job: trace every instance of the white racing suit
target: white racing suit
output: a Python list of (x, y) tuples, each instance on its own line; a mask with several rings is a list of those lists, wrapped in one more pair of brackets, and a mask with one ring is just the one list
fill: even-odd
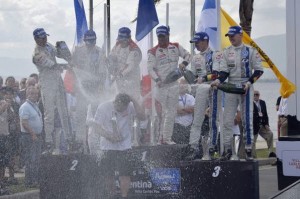
[(141, 97), (140, 88), (140, 69), (139, 65), (142, 59), (142, 55), (141, 51), (137, 45), (131, 40), (128, 46), (123, 49), (120, 44), (117, 43), (113, 48), (109, 56), (114, 71), (111, 73), (115, 73), (114, 77), (116, 81), (117, 87), (119, 93), (125, 93), (132, 97), (138, 101), (139, 101)]
[(96, 109), (99, 103), (103, 102), (102, 98), (104, 97), (104, 88), (107, 75), (107, 70), (105, 53), (100, 47), (96, 46), (89, 48), (85, 45), (76, 47), (72, 57), (73, 70), (75, 74), (76, 78), (75, 93), (76, 91), (76, 109), (75, 124), (76, 138), (79, 142), (83, 144), (84, 149), (86, 152), (87, 146), (86, 147), (87, 133), (86, 118), (87, 116), (87, 107), (90, 103), (92, 105), (92, 109)]
[(210, 126), (209, 134), (210, 140), (209, 147), (212, 148), (217, 144), (218, 133), (219, 127), (219, 116), (218, 114), (221, 107), (221, 103), (222, 93), (216, 89), (213, 89), (210, 85), (211, 82), (216, 79), (219, 71), (220, 63), (222, 57), (222, 53), (218, 52), (214, 52), (208, 47), (205, 51), (195, 55), (192, 60), (192, 72), (199, 78), (201, 78), (203, 83), (196, 85), (196, 93), (195, 97), (196, 101), (194, 111), (194, 118), (192, 128), (191, 130), (190, 143), (194, 148), (198, 146), (199, 141), (201, 134), (201, 129), (205, 116), (206, 109), (209, 107), (210, 108), (209, 115), (209, 128)]
[[(112, 65), (110, 70), (116, 82), (118, 93), (125, 93), (134, 98), (138, 102), (142, 105), (141, 98), (141, 89), (140, 84), (141, 80), (140, 73), (140, 67), (139, 65), (142, 59), (142, 54), (140, 48), (131, 39), (128, 46), (124, 48), (117, 42), (113, 48), (109, 56), (110, 64)], [(133, 139), (133, 145), (138, 145), (138, 135), (140, 134), (139, 129), (147, 129), (147, 120), (143, 121), (140, 121), (135, 118), (132, 118), (134, 123), (132, 139)]]
[(263, 69), (260, 56), (256, 50), (252, 47), (242, 44), (239, 47), (230, 46), (224, 50), (223, 55), (223, 61), (220, 67), (219, 81), (223, 82), (228, 76), (228, 81), (229, 83), (245, 85), (247, 82), (251, 83), (246, 95), (242, 95), (236, 94), (225, 93), (224, 110), (224, 126), (223, 130), (224, 136), (224, 144), (225, 152), (229, 149), (231, 149), (231, 145), (233, 137), (232, 128), (233, 130), (234, 120), (238, 106), (240, 106), (242, 121), (244, 132), (244, 137), (245, 149), (251, 149), (253, 141), (253, 88), (252, 84), (263, 74)]
[(33, 62), (36, 66), (39, 72), (39, 81), (41, 88), (41, 95), (44, 108), (44, 118), (45, 142), (54, 144), (54, 124), (55, 108), (57, 108), (60, 117), (62, 128), (67, 138), (71, 138), (71, 131), (69, 123), (68, 112), (66, 100), (66, 95), (63, 82), (61, 75), (63, 70), (56, 62), (56, 48), (50, 44), (48, 42), (45, 47), (43, 47), (36, 45), (33, 55)]
[[(175, 71), (178, 67), (179, 56), (183, 58), (186, 65), (190, 62), (191, 56), (188, 51), (181, 46), (177, 43), (169, 43), (167, 47), (163, 48), (158, 45), (148, 51), (148, 61), (147, 65), (149, 73), (152, 79), (157, 80), (158, 77), (162, 81), (164, 81), (167, 75), (171, 72)], [(179, 90), (178, 82), (172, 82), (174, 83), (167, 84), (160, 87), (156, 87), (155, 99), (160, 103), (162, 111), (161, 115), (162, 115), (160, 138), (161, 143), (172, 141), (171, 140), (176, 113), (176, 108), (178, 104)]]

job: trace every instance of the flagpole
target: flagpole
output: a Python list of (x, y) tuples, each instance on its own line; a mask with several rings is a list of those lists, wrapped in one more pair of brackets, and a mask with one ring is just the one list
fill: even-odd
[(221, 48), (221, 22), (220, 18), (221, 20), (220, 13), (221, 8), (220, 3), (221, 3), (220, 0), (216, 0), (216, 4), (217, 16), (217, 32), (218, 36), (217, 39), (217, 43), (218, 45), (216, 50), (219, 50), (220, 52)]
[(169, 3), (166, 3), (166, 26), (169, 26)]
[(89, 12), (90, 10), (89, 15), (89, 23), (90, 21), (89, 28), (91, 30), (93, 30), (93, 0), (90, 0), (89, 3)]
[(110, 52), (111, 44), (110, 39), (111, 41), (110, 37), (111, 39), (110, 26), (110, 0), (107, 0), (107, 50), (108, 54)]
[(108, 56), (107, 43), (107, 25), (106, 27), (107, 23), (107, 5), (105, 2), (104, 7), (104, 48), (103, 48), (105, 52), (105, 55)]
[[(216, 50), (222, 51), (221, 50), (221, 20), (220, 13), (221, 9), (220, 2), (221, 4), (220, 0), (216, 0), (217, 19), (217, 43)], [(220, 154), (223, 154), (224, 150), (223, 144), (224, 146), (223, 127), (223, 111), (224, 111), (221, 105), (221, 108), (217, 111), (219, 112), (219, 116), (220, 138)], [(224, 92), (221, 92), (222, 96), (222, 102), (224, 97)]]
[[(190, 38), (194, 38), (193, 37), (195, 33), (195, 0), (191, 0), (191, 8), (190, 12), (191, 18), (191, 27), (190, 34)], [(192, 43), (191, 42), (190, 49), (191, 47), (190, 51), (193, 56), (194, 54), (194, 44)]]

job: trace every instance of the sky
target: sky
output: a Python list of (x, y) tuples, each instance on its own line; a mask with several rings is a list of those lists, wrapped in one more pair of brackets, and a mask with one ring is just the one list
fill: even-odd
[[(71, 49), (74, 43), (76, 23), (73, 0), (1, 0), (0, 15), (0, 24), (1, 30), (0, 35), (0, 57), (23, 58), (31, 59), (32, 53), (35, 45), (32, 34), (33, 30), (38, 27), (43, 27), (50, 35), (47, 40), (54, 45), (56, 41), (65, 41)], [(252, 26), (252, 38), (258, 38), (263, 36), (283, 34), (286, 32), (285, 9), (285, 0), (254, 0), (254, 12)], [(178, 42), (187, 49), (190, 49), (189, 43), (190, 37), (190, 0), (175, 0), (169, 1), (163, 0), (157, 6), (157, 11), (161, 26), (166, 23), (166, 3), (169, 3), (170, 10), (169, 23), (171, 30), (170, 40), (174, 42)], [(137, 14), (138, 0), (111, 0), (111, 44), (113, 45), (117, 36), (117, 32), (120, 27), (127, 26), (132, 30), (132, 35), (135, 35), (135, 28), (136, 24), (131, 22)], [(98, 36), (97, 45), (102, 46), (104, 40), (103, 35), (103, 17), (105, 0), (94, 0), (94, 29)], [(238, 13), (239, 7), (239, 0), (221, 0), (221, 6), (236, 22), (240, 22)], [(196, 0), (196, 23), (197, 25), (204, 0)], [(87, 20), (89, 15), (89, 0), (83, 0), (86, 12)], [(155, 38), (154, 43), (157, 43)]]

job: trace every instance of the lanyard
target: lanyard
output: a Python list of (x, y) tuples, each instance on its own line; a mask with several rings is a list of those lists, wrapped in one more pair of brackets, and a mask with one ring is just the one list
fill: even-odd
[(180, 101), (182, 101), (182, 102), (185, 108), (186, 102), (186, 95), (184, 95), (184, 99), (181, 95), (180, 98), (179, 102)]

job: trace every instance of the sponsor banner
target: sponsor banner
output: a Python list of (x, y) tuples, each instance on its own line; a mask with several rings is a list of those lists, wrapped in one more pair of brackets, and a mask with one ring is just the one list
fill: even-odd
[(284, 176), (300, 176), (300, 150), (285, 150), (287, 151), (282, 151), (283, 173)]
[[(131, 190), (130, 188), (131, 193), (136, 194), (179, 194), (181, 190), (180, 184), (181, 186), (181, 178), (180, 169), (178, 168), (153, 168), (148, 171), (147, 169), (143, 168), (138, 168), (133, 171), (133, 174), (131, 178)], [(118, 179), (116, 184), (118, 185), (119, 184)], [(117, 180), (119, 176), (116, 176)], [(115, 173), (118, 174), (118, 172)]]

